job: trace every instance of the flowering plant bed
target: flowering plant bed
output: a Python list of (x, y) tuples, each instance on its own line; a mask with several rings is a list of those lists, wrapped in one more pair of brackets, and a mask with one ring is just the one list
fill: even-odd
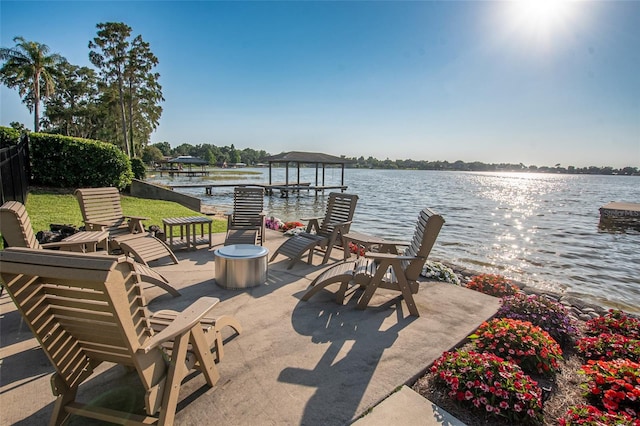
[(578, 352), (583, 358), (595, 360), (618, 359), (616, 358), (628, 359), (635, 362), (640, 362), (640, 340), (632, 339), (620, 334), (615, 334), (603, 333), (597, 336), (587, 336), (580, 339), (576, 342), (576, 348)]
[(284, 225), (284, 222), (278, 218), (271, 216), (272, 217), (267, 217), (265, 220), (265, 227), (269, 229), (276, 230), (281, 230)]
[(349, 242), (349, 251), (352, 253), (358, 254), (360, 256), (364, 256), (365, 252), (365, 249), (361, 246), (355, 243), (351, 242)]
[(597, 335), (603, 333), (620, 334), (633, 339), (640, 339), (640, 320), (630, 316), (619, 310), (611, 309), (606, 315), (586, 321), (586, 334), (593, 335)]
[(283, 232), (287, 235), (292, 235), (295, 233), (290, 231), (298, 230), (304, 228), (304, 224), (298, 221), (294, 221), (284, 222), (280, 219), (272, 216), (265, 219), (265, 227), (269, 229), (276, 230)]
[[(585, 338), (582, 333), (613, 328), (625, 339), (601, 337), (598, 344), (604, 360), (591, 360), (585, 365), (578, 346), (580, 342), (596, 342), (592, 340), (577, 339), (578, 344), (571, 341), (564, 356), (557, 358), (558, 372), (551, 376), (533, 372), (528, 375), (532, 385), (537, 382), (536, 396), (541, 391), (542, 405), (541, 414), (523, 420), (514, 416), (515, 406), (502, 409), (494, 392), (492, 398), (485, 396), (486, 400), (474, 401), (475, 396), (468, 395), (466, 386), (476, 386), (474, 374), (481, 385), (483, 377), (495, 377), (491, 362), (481, 362), (478, 353), (499, 358), (485, 348), (477, 348), (474, 335), (469, 336), (472, 340), (454, 353), (466, 354), (454, 356), (446, 351), (433, 365), (428, 373), (417, 381), (412, 388), (469, 426), (502, 426), (527, 423), (543, 425), (640, 426), (640, 364), (630, 359), (615, 359), (611, 357), (625, 356), (617, 345), (622, 341), (626, 342), (637, 340), (624, 335), (635, 335), (637, 318), (620, 311), (614, 311), (594, 320), (575, 324), (577, 337)], [(498, 327), (499, 318), (493, 328), (495, 336), (488, 341), (497, 340), (510, 341), (513, 337), (522, 335), (523, 329), (512, 336), (502, 338), (498, 337), (507, 327)], [(498, 401), (498, 415), (494, 412), (495, 401)], [(495, 385), (488, 391), (495, 391), (499, 388)], [(516, 364), (503, 358), (502, 362)], [(523, 338), (515, 337), (516, 342)], [(482, 325), (475, 335), (483, 329)], [(492, 407), (487, 410), (486, 403)]]
[(302, 223), (297, 221), (291, 221), (289, 222), (285, 222), (282, 227), (281, 230), (285, 231), (285, 232), (290, 230), (306, 226)]
[(562, 351), (556, 341), (545, 331), (529, 322), (505, 318), (499, 318), (482, 324), (470, 338), (473, 342), (476, 348), (490, 352), (516, 363), (526, 372), (552, 376), (559, 371), (559, 362), (562, 358)]
[(587, 365), (582, 366), (582, 370), (587, 377), (587, 383), (582, 386), (588, 390), (590, 398), (610, 413), (622, 412), (637, 419), (640, 413), (640, 364), (624, 359), (617, 359), (610, 361), (599, 361), (589, 360)]
[(610, 425), (623, 426), (636, 426), (640, 425), (640, 421), (636, 419), (635, 420), (625, 413), (617, 413), (613, 414), (599, 410), (598, 408), (591, 405), (583, 404), (570, 408), (565, 415), (558, 419), (559, 426), (571, 426), (575, 425), (594, 426)]
[(568, 344), (573, 336), (577, 333), (576, 325), (569, 315), (568, 311), (563, 305), (544, 296), (532, 295), (526, 295), (521, 292), (512, 296), (502, 298), (502, 304), (496, 315), (497, 317), (514, 319), (528, 321), (546, 331), (560, 344)]
[(479, 415), (493, 417), (499, 416), (514, 422), (529, 424), (536, 424), (540, 422), (542, 415), (542, 393), (536, 382), (526, 374), (515, 364), (490, 353), (481, 353), (470, 351), (457, 351), (455, 352), (446, 352), (431, 366), (431, 372), (436, 374), (437, 380), (444, 384), (448, 390), (449, 397), (469, 407), (473, 407), (477, 410)]
[(426, 278), (438, 281), (448, 282), (456, 285), (460, 285), (460, 280), (453, 270), (447, 266), (440, 262), (430, 261), (427, 260), (422, 270), (421, 275)]
[(492, 296), (501, 297), (516, 294), (519, 289), (503, 276), (492, 274), (481, 274), (472, 277), (470, 281), (468, 282), (466, 287)]

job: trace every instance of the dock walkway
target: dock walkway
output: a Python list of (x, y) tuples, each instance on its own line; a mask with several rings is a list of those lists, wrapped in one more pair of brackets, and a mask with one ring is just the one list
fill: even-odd
[(347, 187), (346, 185), (313, 185), (309, 182), (300, 182), (292, 183), (281, 182), (277, 183), (238, 183), (216, 184), (203, 184), (175, 185), (169, 185), (169, 187), (173, 189), (180, 188), (205, 188), (205, 195), (213, 195), (213, 189), (218, 188), (247, 187), (260, 187), (264, 189), (266, 195), (274, 195), (274, 190), (280, 191), (281, 198), (288, 198), (290, 193), (299, 193), (304, 190), (308, 191), (315, 191), (316, 195), (321, 192), (328, 190), (338, 189), (342, 192), (346, 191)]
[(601, 218), (609, 219), (622, 218), (636, 218), (640, 220), (640, 203), (616, 202), (611, 202), (598, 209), (600, 210)]

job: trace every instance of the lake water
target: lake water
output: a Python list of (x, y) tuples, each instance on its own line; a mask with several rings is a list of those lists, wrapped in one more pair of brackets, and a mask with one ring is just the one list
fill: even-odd
[[(389, 238), (407, 240), (411, 237), (419, 209), (429, 207), (442, 214), (446, 221), (430, 257), (442, 260), (479, 272), (499, 273), (535, 288), (577, 296), (589, 303), (640, 313), (640, 232), (632, 229), (615, 232), (599, 230), (599, 207), (611, 201), (640, 202), (640, 177), (563, 175), (513, 173), (489, 173), (345, 169), (345, 182), (349, 192), (360, 196), (351, 229)], [(298, 220), (302, 217), (322, 216), (325, 208), (326, 196), (315, 197), (314, 192), (305, 192), (287, 199), (275, 195), (264, 199), (267, 213), (285, 220)], [(232, 204), (232, 188), (214, 189), (214, 196), (205, 196), (203, 188), (177, 190), (197, 197), (224, 210)], [(228, 181), (204, 180), (208, 183), (252, 182), (259, 183), (268, 182), (268, 169), (241, 169), (256, 173), (245, 179), (233, 174)], [(203, 182), (203, 178), (171, 178), (149, 178), (153, 182), (169, 184), (195, 184)], [(325, 185), (340, 184), (341, 169), (326, 169)], [(301, 181), (315, 183), (315, 169), (301, 169)], [(284, 181), (284, 169), (273, 169), (273, 182)]]

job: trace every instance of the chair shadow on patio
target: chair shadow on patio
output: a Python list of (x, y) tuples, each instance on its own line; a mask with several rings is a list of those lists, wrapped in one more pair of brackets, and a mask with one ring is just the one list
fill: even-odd
[[(295, 330), (302, 335), (309, 336), (314, 344), (330, 345), (312, 370), (293, 366), (282, 369), (277, 381), (317, 388), (315, 392), (306, 405), (300, 424), (323, 424), (330, 418), (332, 424), (347, 424), (366, 408), (361, 405), (366, 402), (365, 394), (384, 352), (396, 342), (399, 332), (417, 319), (404, 313), (400, 298), (391, 299), (382, 305), (364, 312), (355, 309), (357, 298), (351, 297), (345, 305), (336, 305), (331, 294), (319, 296), (317, 302), (312, 304), (300, 301), (293, 311), (291, 321)], [(326, 406), (334, 407), (331, 413), (326, 412)], [(296, 297), (301, 298), (304, 292), (299, 292)]]

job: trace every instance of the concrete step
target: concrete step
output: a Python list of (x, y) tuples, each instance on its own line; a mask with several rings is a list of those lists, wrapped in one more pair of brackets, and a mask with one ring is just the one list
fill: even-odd
[(390, 425), (417, 426), (436, 426), (440, 425), (455, 426), (464, 426), (466, 425), (407, 386), (403, 386), (400, 390), (394, 393), (373, 408), (371, 412), (353, 423), (353, 425), (360, 426), (386, 426)]

